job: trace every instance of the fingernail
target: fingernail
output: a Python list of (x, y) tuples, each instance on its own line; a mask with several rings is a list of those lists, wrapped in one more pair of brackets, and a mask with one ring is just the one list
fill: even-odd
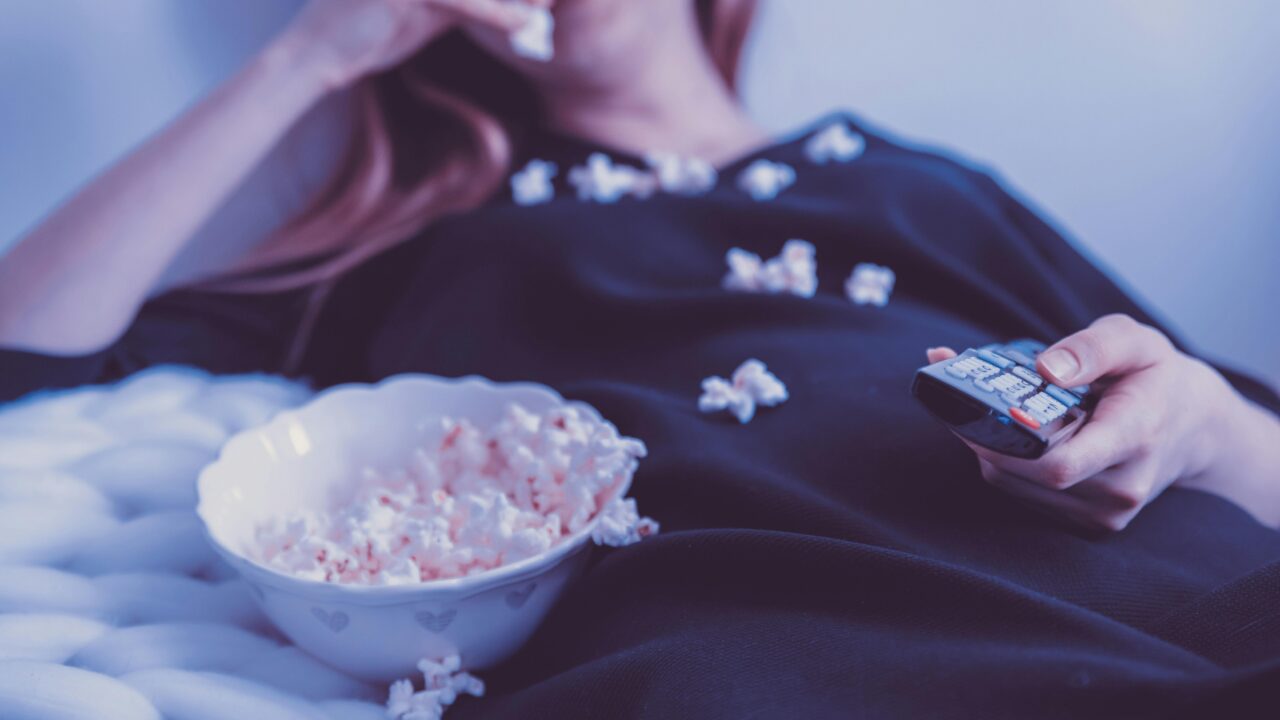
[(1059, 381), (1065, 383), (1070, 383), (1080, 370), (1079, 362), (1071, 352), (1059, 349), (1060, 350), (1052, 350), (1040, 355), (1039, 359), (1045, 369)]

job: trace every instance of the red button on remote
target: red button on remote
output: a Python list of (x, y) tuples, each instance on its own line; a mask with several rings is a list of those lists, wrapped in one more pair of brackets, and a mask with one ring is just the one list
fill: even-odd
[(1016, 407), (1010, 407), (1009, 412), (1010, 416), (1031, 429), (1036, 430), (1040, 428), (1040, 423), (1032, 416), (1020, 408)]

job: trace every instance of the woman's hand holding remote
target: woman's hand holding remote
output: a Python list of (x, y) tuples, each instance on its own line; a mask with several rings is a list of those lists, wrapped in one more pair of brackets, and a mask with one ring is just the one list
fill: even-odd
[[(1238, 504), (1268, 525), (1280, 526), (1280, 419), (1245, 399), (1211, 366), (1176, 349), (1162, 333), (1125, 315), (1109, 315), (1097, 320), (1088, 328), (1063, 339), (1040, 354), (1036, 369), (1050, 381), (1065, 388), (1088, 384), (1100, 398), (1088, 421), (1075, 435), (1035, 461), (1011, 458), (971, 444), (986, 481), (1040, 508), (1090, 529), (1120, 531), (1150, 502), (1173, 483), (1218, 494)], [(929, 350), (930, 363), (956, 355), (948, 347)]]

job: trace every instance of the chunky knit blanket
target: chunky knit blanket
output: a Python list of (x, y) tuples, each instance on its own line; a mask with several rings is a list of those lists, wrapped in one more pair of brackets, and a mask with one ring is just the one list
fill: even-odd
[(386, 691), (338, 673), (295, 647), (273, 629), (254, 604), (244, 584), (212, 553), (195, 512), (196, 478), (228, 436), (308, 399), (310, 391), (299, 384), (263, 376), (213, 377), (194, 370), (169, 367), (150, 370), (118, 384), (40, 395), (0, 409), (0, 716), (7, 720), (63, 718), (106, 720), (195, 720), (269, 718), (276, 720), (347, 720), (385, 718), (381, 703)]

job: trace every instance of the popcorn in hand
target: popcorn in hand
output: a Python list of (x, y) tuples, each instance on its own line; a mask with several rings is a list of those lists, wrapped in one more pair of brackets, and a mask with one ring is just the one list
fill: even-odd
[(845, 284), (845, 291), (851, 301), (859, 305), (873, 305), (879, 307), (887, 305), (895, 284), (895, 274), (890, 268), (870, 263), (861, 263), (856, 266)]
[(780, 404), (788, 399), (788, 391), (784, 384), (768, 370), (764, 363), (756, 359), (749, 359), (734, 372), (732, 382), (719, 377), (709, 377), (702, 382), (703, 393), (699, 400), (699, 409), (705, 413), (728, 410), (743, 424), (748, 423), (754, 416), (758, 406), (772, 407)]
[(447, 707), (452, 705), (460, 694), (467, 694), (477, 697), (483, 697), (485, 690), (484, 682), (478, 678), (461, 670), (460, 656), (452, 655), (439, 661), (422, 659), (417, 666), (424, 676), (424, 690), (415, 692), (411, 680), (401, 679), (391, 685), (386, 706), (386, 715), (393, 720), (441, 720)]
[(780, 255), (767, 261), (762, 261), (758, 255), (738, 248), (731, 248), (725, 256), (729, 271), (721, 283), (724, 288), (732, 291), (777, 294), (786, 293), (808, 298), (813, 297), (816, 292), (818, 284), (816, 272), (815, 247), (805, 240), (793, 239), (785, 243)]
[(718, 173), (714, 166), (702, 159), (691, 157), (684, 157), (671, 153), (652, 152), (646, 155), (646, 160), (654, 174), (659, 188), (667, 193), (690, 196), (703, 194), (713, 189), (718, 181)]
[(833, 161), (841, 163), (849, 162), (859, 157), (865, 149), (865, 140), (862, 135), (853, 131), (842, 121), (837, 121), (811, 137), (805, 145), (805, 152), (810, 161), (816, 164), (823, 165)]
[(750, 195), (754, 200), (761, 201), (772, 200), (796, 181), (796, 174), (794, 168), (782, 163), (775, 163), (765, 159), (758, 159), (742, 171), (737, 178), (739, 188)]
[(653, 175), (625, 165), (614, 165), (610, 157), (602, 153), (594, 153), (589, 156), (586, 166), (577, 166), (571, 169), (568, 177), (569, 181), (577, 190), (579, 200), (592, 200), (602, 203), (613, 203), (625, 196), (629, 195), (642, 199), (650, 197), (657, 188), (657, 180)]
[(514, 200), (518, 205), (529, 206), (541, 204), (551, 201), (554, 197), (554, 188), (552, 181), (558, 171), (556, 164), (538, 159), (533, 159), (522, 170), (512, 176), (510, 181)]
[(554, 56), (554, 39), (555, 20), (549, 9), (541, 7), (526, 6), (529, 14), (529, 19), (523, 27), (511, 34), (510, 43), (516, 54), (522, 57), (542, 62), (550, 61)]
[(301, 511), (275, 518), (259, 527), (245, 554), (262, 565), (296, 577), (338, 584), (403, 585), (471, 575), (545, 553), (609, 509), (611, 530), (618, 521), (617, 510), (607, 507), (632, 477), (647, 449), (641, 441), (620, 436), (614, 426), (570, 405), (536, 414), (512, 403), (501, 421), (485, 431), (466, 421), (442, 420), (442, 437), (418, 449), (406, 466), (387, 472), (369, 470), (325, 512)]

